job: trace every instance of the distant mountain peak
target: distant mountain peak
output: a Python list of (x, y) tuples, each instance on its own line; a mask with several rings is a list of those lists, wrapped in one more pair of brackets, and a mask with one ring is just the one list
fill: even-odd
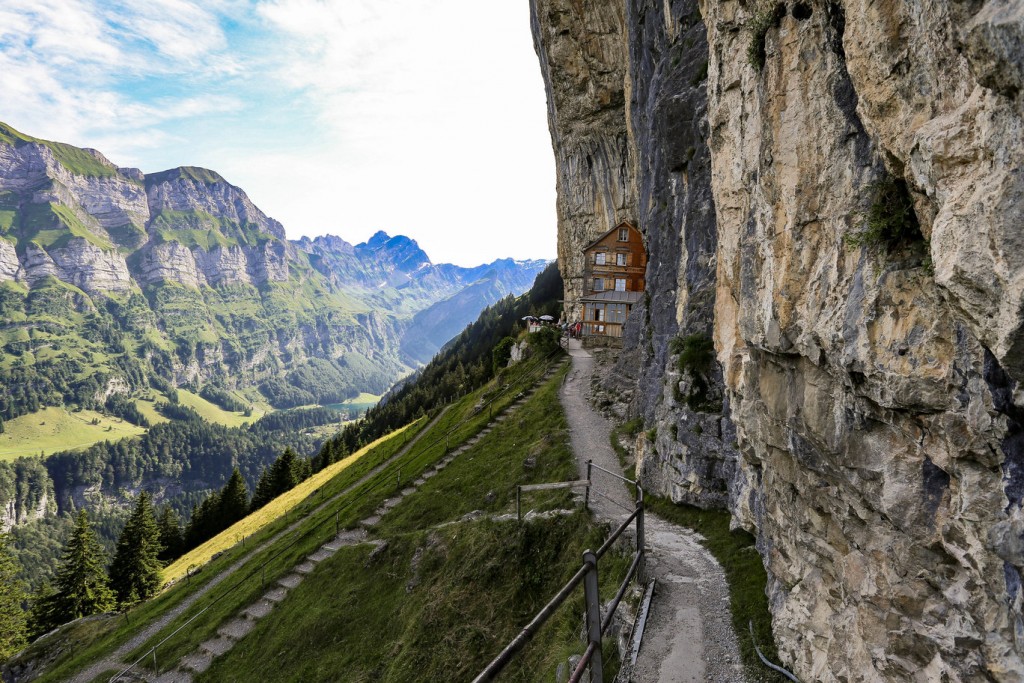
[(188, 166), (182, 166), (144, 176), (148, 186), (181, 179), (192, 180), (206, 185), (225, 184), (231, 185), (227, 180), (216, 171), (200, 167)]
[[(363, 243), (358, 244), (355, 248), (356, 252), (374, 252), (380, 260), (390, 262), (397, 271), (408, 274), (432, 265), (428, 256), (419, 246), (415, 240), (404, 235), (389, 236), (385, 231), (379, 230), (370, 239)], [(391, 284), (399, 284), (395, 282)]]
[(363, 248), (376, 249), (386, 244), (391, 238), (388, 233), (382, 230), (379, 230), (371, 236), (367, 241), (356, 246), (356, 248)]

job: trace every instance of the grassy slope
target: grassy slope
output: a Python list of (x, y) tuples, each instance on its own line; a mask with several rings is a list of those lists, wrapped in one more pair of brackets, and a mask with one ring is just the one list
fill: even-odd
[(153, 393), (145, 398), (136, 398), (134, 402), (137, 408), (147, 419), (151, 425), (169, 422), (169, 420), (156, 410), (156, 402), (163, 399), (163, 394), (155, 394), (156, 398), (153, 398)]
[[(0, 435), (0, 460), (11, 460), (20, 456), (38, 455), (41, 451), (48, 454), (60, 450), (71, 450), (85, 447), (104, 440), (117, 441), (123, 438), (143, 434), (146, 430), (116, 417), (108, 417), (94, 411), (86, 410), (71, 412), (63, 408), (49, 407), (4, 423), (5, 432)], [(99, 424), (90, 424), (95, 418)]]
[(4, 123), (0, 122), (0, 142), (18, 146), (28, 143), (38, 143), (50, 148), (57, 160), (66, 168), (73, 173), (89, 177), (111, 177), (117, 175), (116, 168), (105, 164), (84, 150), (68, 144), (44, 140), (21, 133)]
[(379, 445), (401, 434), (412, 425), (409, 425), (377, 440), (353, 454), (319, 472), (284, 494), (276, 498), (267, 505), (246, 517), (211, 539), (179, 558), (163, 571), (164, 582), (176, 581), (185, 575), (187, 568), (206, 564), (215, 554), (235, 545), (244, 538), (251, 536), (276, 519), (284, 516), (344, 470)]
[[(221, 680), (296, 679), (294, 670), (278, 668), (283, 658), (314, 656), (330, 669), (304, 671), (302, 679), (355, 680), (355, 665), (342, 658), (355, 655), (367, 677), (384, 662), (383, 680), (427, 680), (420, 673), (457, 671), (474, 672), (496, 653), (577, 568), (583, 548), (597, 545), (606, 532), (592, 524), (586, 515), (574, 514), (523, 526), (484, 520), (411, 531), (420, 504), (426, 522), (458, 518), (492, 487), (498, 497), (492, 509), (512, 511), (514, 482), (544, 480), (573, 470), (557, 396), (557, 376), (527, 405), (435, 478), (437, 490), (423, 489), (405, 500), (381, 528), (392, 528), (391, 547), (375, 566), (365, 567), (367, 546), (352, 548), (339, 553), (311, 578), (270, 618), (219, 663), (209, 675)], [(488, 409), (478, 413), (473, 408), (483, 395), (495, 391), (493, 383), (452, 406), (402, 461), (389, 466), (340, 503), (313, 515), (312, 509), (392, 456), (424, 423), (416, 424), (401, 437), (387, 440), (345, 468), (287, 517), (278, 517), (243, 545), (233, 545), (187, 582), (181, 582), (121, 617), (75, 624), (59, 632), (61, 656), (39, 681), (60, 681), (100, 658), (244, 556), (247, 565), (180, 615), (127, 658), (131, 662), (199, 612), (206, 610), (158, 650), (158, 661), (164, 669), (214, 635), (218, 626), (264, 593), (263, 578), (271, 585), (332, 535), (336, 524), (350, 527), (445, 454), (445, 432), (453, 432), (452, 447), (488, 424)], [(538, 671), (549, 673), (571, 652), (578, 652), (580, 596), (574, 596), (510, 669), (515, 680), (534, 680)], [(611, 556), (602, 565), (602, 595), (607, 599), (628, 562), (624, 556)], [(407, 576), (389, 576), (381, 567), (409, 567), (420, 547), (420, 589), (406, 595)], [(509, 391), (493, 396), (495, 413), (513, 401), (516, 394), (536, 383), (536, 373), (512, 380)], [(456, 480), (469, 495), (455, 498), (444, 509), (429, 505), (438, 492), (450, 490)], [(288, 526), (298, 516), (307, 518), (303, 525), (257, 553), (253, 549)], [(530, 471), (521, 465), (527, 454), (538, 458), (538, 466)], [(531, 501), (531, 507), (569, 503), (565, 500)], [(339, 630), (317, 625), (317, 619), (333, 619)], [(373, 620), (391, 624), (390, 631), (378, 631)], [(229, 664), (244, 652), (251, 652), (242, 663)], [(364, 614), (366, 627), (351, 628)], [(486, 475), (486, 486), (469, 481)], [(352, 603), (337, 604), (339, 596)]]
[[(375, 510), (383, 500), (403, 488), (409, 480), (416, 477), (445, 454), (445, 433), (452, 432), (451, 443), (456, 444), (478, 432), (488, 424), (488, 410), (476, 414), (474, 407), (484, 393), (495, 389), (490, 385), (465, 397), (451, 408), (430, 430), (412, 452), (359, 487), (342, 502), (310, 516), (301, 529), (287, 539), (253, 556), (248, 562), (251, 567), (262, 567), (266, 570), (254, 571), (246, 580), (239, 580), (232, 590), (161, 648), (162, 658), (172, 663), (193, 650), (203, 641), (214, 636), (218, 627), (228, 618), (265, 593), (264, 583), (271, 585), (332, 536), (337, 523), (342, 528), (351, 528)], [(325, 496), (343, 489), (391, 455), (382, 453), (375, 457), (365, 457), (345, 470), (326, 487)], [(132, 653), (130, 660), (141, 656), (209, 604), (201, 601), (173, 621), (160, 633)], [(495, 398), (495, 413), (512, 402), (516, 393), (526, 387), (518, 384), (509, 391)]]
[[(410, 681), (435, 680), (468, 680), (482, 669), (578, 568), (583, 549), (599, 545), (606, 532), (582, 513), (521, 525), (484, 519), (453, 524), (467, 512), (480, 509), (489, 513), (514, 512), (515, 484), (566, 479), (575, 472), (565, 421), (556, 396), (561, 374), (550, 381), (517, 413), (384, 517), (376, 532), (389, 541), (386, 548), (371, 559), (369, 546), (349, 547), (323, 563), (277, 610), (198, 680), (218, 681), (281, 680)], [(559, 662), (581, 649), (577, 636), (582, 598), (579, 590), (510, 667), (504, 680), (535, 680), (552, 677)], [(623, 556), (611, 555), (602, 563), (604, 598), (609, 597), (628, 564)], [(546, 507), (572, 505), (564, 493), (557, 492), (546, 501)], [(536, 468), (525, 469), (522, 460), (528, 455), (536, 458)]]
[[(116, 441), (126, 437), (143, 435), (147, 430), (115, 417), (105, 416), (98, 412), (89, 410), (71, 412), (64, 408), (49, 407), (4, 423), (5, 431), (0, 437), (0, 460), (9, 460), (20, 456), (37, 455), (41, 452), (48, 454), (61, 450), (72, 450), (86, 447), (105, 440)], [(192, 408), (208, 421), (231, 427), (236, 427), (252, 423), (265, 413), (255, 408), (248, 418), (241, 413), (227, 411), (195, 394), (179, 388), (179, 402)], [(136, 399), (136, 404), (153, 425), (168, 420), (157, 412), (153, 402)], [(97, 425), (90, 424), (93, 419), (100, 420)], [(328, 426), (336, 430), (338, 426)]]
[(184, 389), (178, 389), (179, 402), (195, 410), (203, 419), (229, 427), (237, 427), (254, 422), (265, 413), (258, 409), (254, 409), (251, 416), (246, 416), (241, 412), (230, 412), (196, 394)]
[[(182, 602), (227, 568), (245, 557), (248, 565), (238, 572), (239, 578), (245, 575), (256, 562), (274, 553), (275, 548), (258, 554), (252, 550), (288, 527), (297, 518), (286, 515), (278, 518), (252, 534), (245, 545), (233, 545), (185, 582), (180, 581), (150, 600), (132, 609), (124, 616), (93, 621), (75, 622), (63, 628), (55, 635), (59, 640), (59, 654), (38, 681), (65, 681), (76, 672), (107, 655), (145, 626), (160, 618), (164, 613)], [(357, 480), (374, 466), (394, 454), (422, 425), (416, 424), (404, 432), (403, 438), (385, 439), (322, 487), (324, 497), (330, 497)], [(168, 634), (188, 616), (209, 605), (218, 594), (239, 579), (231, 577), (211, 595), (201, 598), (196, 605), (162, 631), (155, 641)], [(23, 659), (28, 662), (50, 647), (46, 637), (31, 645)], [(304, 515), (321, 501), (319, 495), (301, 503), (292, 515)], [(268, 568), (268, 579), (273, 580), (275, 566)], [(256, 574), (255, 582), (258, 587), (260, 578)], [(225, 604), (234, 605), (229, 599)]]

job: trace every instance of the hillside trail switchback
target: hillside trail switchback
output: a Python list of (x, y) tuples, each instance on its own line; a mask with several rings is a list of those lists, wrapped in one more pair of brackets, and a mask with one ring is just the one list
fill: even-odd
[[(711, 681), (718, 683), (747, 683), (730, 617), (728, 587), (722, 569), (708, 550), (701, 545), (695, 533), (647, 513), (645, 519), (648, 577), (656, 579), (656, 586), (638, 659), (629, 679), (632, 683), (685, 683)], [(595, 366), (595, 358), (574, 339), (568, 342), (573, 364), (559, 395), (570, 427), (571, 441), (581, 478), (585, 478), (588, 460), (610, 471), (622, 474), (622, 468), (610, 442), (611, 423), (592, 407), (588, 399)], [(619, 525), (635, 507), (633, 498), (622, 481), (594, 471), (590, 505), (598, 518)]]

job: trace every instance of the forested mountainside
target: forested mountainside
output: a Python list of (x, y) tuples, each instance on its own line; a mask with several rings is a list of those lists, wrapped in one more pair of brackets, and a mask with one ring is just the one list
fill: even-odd
[[(0, 123), (0, 419), (10, 419), (48, 405), (101, 406), (113, 395), (129, 396), (181, 386), (238, 390), (275, 407), (335, 402), (362, 392), (382, 393), (400, 376), (429, 358), (445, 340), (475, 318), (481, 308), (505, 295), (525, 290), (544, 262), (502, 260), (472, 268), (433, 264), (412, 238), (379, 232), (364, 244), (352, 245), (332, 235), (289, 242), (280, 223), (265, 215), (243, 192), (212, 170), (184, 167), (147, 175), (136, 169), (117, 167), (98, 152), (33, 138)], [(415, 314), (447, 300), (478, 282), (488, 283), (418, 319)]]
[[(379, 395), (425, 362), (488, 305), (528, 289), (546, 262), (503, 259), (471, 268), (433, 263), (412, 238), (380, 232), (355, 246), (334, 235), (288, 241), (281, 224), (264, 214), (244, 192), (213, 171), (188, 166), (152, 174), (116, 166), (98, 152), (34, 138), (0, 123), (0, 441), (0, 528), (15, 526), (15, 546), (30, 557), (23, 564), (42, 567), (51, 559), (67, 521), (63, 514), (83, 506), (96, 513), (98, 528), (108, 543), (114, 538), (127, 502), (143, 488), (187, 517), (191, 505), (222, 485), (236, 466), (252, 489), (262, 469), (289, 446), (302, 457), (310, 457), (348, 412), (291, 408), (340, 403), (363, 394)], [(91, 431), (88, 447), (69, 450), (56, 421)], [(54, 431), (34, 448), (18, 448), (14, 438)]]
[(533, 32), (548, 95), (549, 118), (558, 174), (559, 250), (568, 316), (582, 292), (582, 247), (624, 219), (639, 225), (650, 254), (646, 296), (628, 323), (618, 373), (606, 379), (607, 398), (621, 416), (644, 418), (635, 449), (639, 475), (648, 489), (684, 503), (729, 509), (735, 524), (755, 534), (768, 576), (767, 589), (780, 656), (802, 681), (1024, 680), (1022, 633), (1022, 370), (1024, 252), (1020, 248), (1024, 114), (1021, 4), (997, 0), (953, 1), (531, 0)]
[[(74, 529), (73, 511), (84, 508), (106, 552), (111, 557), (133, 502), (144, 491), (159, 509), (170, 508), (185, 524), (185, 536), (171, 559), (226, 527), (218, 519), (206, 519), (206, 530), (194, 526), (196, 510), (216, 509), (220, 488), (236, 468), (252, 495), (254, 509), (265, 479), (286, 457), (280, 454), (290, 452), (298, 475), (295, 481), (324, 469), (376, 439), (481, 387), (503, 368), (509, 357), (512, 338), (519, 332), (523, 315), (558, 314), (563, 284), (556, 265), (550, 264), (536, 279), (530, 291), (518, 297), (508, 296), (489, 307), (428, 364), (393, 390), (361, 420), (348, 423), (336, 436), (323, 439), (321, 425), (336, 425), (337, 413), (329, 408), (296, 409), (269, 413), (251, 425), (231, 428), (206, 422), (184, 405), (171, 404), (178, 418), (155, 426), (140, 438), (98, 444), (81, 451), (61, 452), (45, 458), (23, 458), (9, 464), (0, 463), (0, 496), (5, 496), (9, 518), (20, 521), (10, 529), (10, 545), (20, 570), (19, 577), (34, 591), (51, 579), (62, 549)], [(531, 353), (547, 358), (557, 351), (558, 332), (532, 335)]]

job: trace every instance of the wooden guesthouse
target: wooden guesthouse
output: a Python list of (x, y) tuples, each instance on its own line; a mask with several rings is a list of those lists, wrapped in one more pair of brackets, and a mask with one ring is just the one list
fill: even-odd
[(621, 337), (624, 323), (633, 305), (644, 295), (647, 255), (641, 234), (632, 224), (624, 221), (598, 238), (584, 249), (585, 260), (584, 273), (584, 294), (580, 301), (582, 305), (582, 334), (586, 337), (600, 336), (607, 337)]

